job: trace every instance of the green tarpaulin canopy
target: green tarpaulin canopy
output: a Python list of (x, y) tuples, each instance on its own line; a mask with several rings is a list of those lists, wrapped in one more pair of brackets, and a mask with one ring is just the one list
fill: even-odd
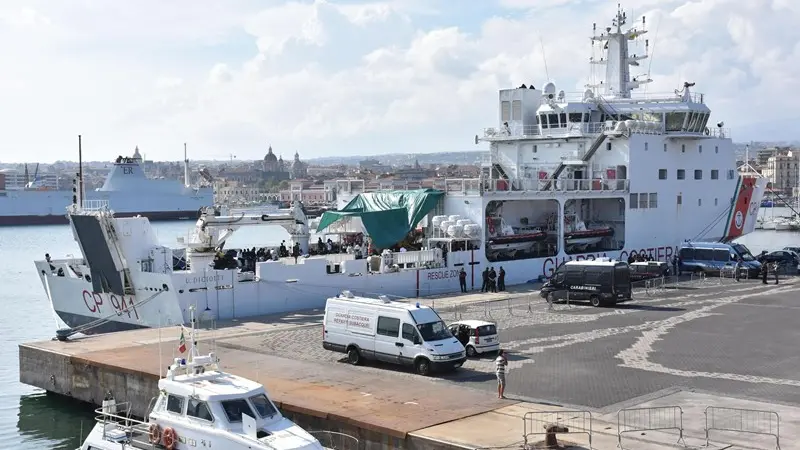
[(324, 213), (317, 228), (317, 232), (321, 232), (330, 225), (345, 217), (357, 217), (361, 219), (366, 232), (375, 246), (382, 248), (390, 247), (403, 240), (410, 231), (433, 209), (445, 193), (431, 188), (403, 191), (388, 191), (360, 194), (339, 211), (328, 211)]

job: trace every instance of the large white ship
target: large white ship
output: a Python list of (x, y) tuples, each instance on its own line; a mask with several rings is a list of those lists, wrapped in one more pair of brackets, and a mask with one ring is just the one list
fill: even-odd
[(459, 291), (459, 271), (466, 269), (468, 288), (480, 289), (482, 269), (503, 267), (508, 285), (546, 279), (562, 261), (606, 256), (623, 260), (638, 254), (669, 262), (679, 244), (686, 240), (731, 241), (753, 230), (767, 181), (758, 174), (737, 170), (733, 145), (727, 129), (709, 124), (710, 112), (703, 95), (691, 92), (692, 82), (664, 95), (632, 95), (632, 91), (650, 79), (629, 74), (648, 53), (628, 51), (647, 30), (637, 28), (624, 29), (626, 14), (618, 12), (611, 26), (592, 37), (598, 55), (590, 62), (605, 69), (605, 79), (574, 98), (548, 82), (541, 91), (528, 85), (499, 91), (499, 127), (488, 129), (474, 140), (489, 143), (484, 174), (476, 179), (438, 179), (434, 190), (366, 192), (360, 180), (340, 180), (337, 193), (342, 209), (324, 214), (316, 230), (323, 233), (360, 227), (376, 247), (387, 248), (411, 233), (423, 233), (423, 250), (379, 254), (363, 260), (350, 253), (261, 261), (224, 270), (212, 262), (230, 234), (242, 226), (282, 226), (306, 254), (309, 243), (309, 223), (300, 206), (276, 215), (227, 215), (208, 209), (198, 221), (190, 238), (178, 250), (160, 246), (147, 218), (119, 218), (105, 210), (75, 209), (68, 216), (84, 257), (34, 263), (56, 313), (75, 331), (89, 333), (187, 322), (191, 305), (220, 320), (324, 306), (325, 299), (343, 290), (408, 297)]
[[(84, 201), (108, 203), (118, 217), (130, 217), (139, 215), (155, 220), (197, 219), (200, 208), (213, 205), (213, 190), (209, 185), (193, 186), (189, 184), (188, 168), (184, 175), (187, 180), (157, 179), (148, 178), (143, 169), (141, 156), (137, 147), (132, 157), (118, 157), (113, 163), (103, 185), (95, 190), (85, 190)], [(20, 189), (7, 188), (0, 173), (0, 225), (20, 225), (65, 224), (69, 222), (66, 216), (67, 207), (73, 203), (73, 192), (69, 190), (58, 190), (40, 186), (34, 181)]]

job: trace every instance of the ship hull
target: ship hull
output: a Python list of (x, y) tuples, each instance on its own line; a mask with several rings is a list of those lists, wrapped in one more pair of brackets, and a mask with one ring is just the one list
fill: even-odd
[[(0, 216), (0, 226), (47, 225), (61, 225), (69, 223), (66, 214), (62, 215), (30, 215), (8, 216)], [(116, 214), (117, 217), (133, 217), (139, 215), (153, 221), (195, 220), (199, 215), (197, 210), (186, 211), (148, 211), (120, 213)]]

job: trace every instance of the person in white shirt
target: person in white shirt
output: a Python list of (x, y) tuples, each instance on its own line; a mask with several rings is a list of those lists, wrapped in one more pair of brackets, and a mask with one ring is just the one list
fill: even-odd
[(498, 398), (505, 399), (504, 393), (505, 385), (505, 370), (508, 363), (505, 354), (504, 350), (499, 350), (497, 358), (495, 360), (496, 370), (496, 374), (498, 382)]

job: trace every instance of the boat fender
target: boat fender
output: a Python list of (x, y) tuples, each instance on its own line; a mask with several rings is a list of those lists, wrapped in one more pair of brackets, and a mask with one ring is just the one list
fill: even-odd
[(175, 450), (175, 445), (177, 441), (177, 437), (174, 429), (170, 427), (165, 427), (163, 434), (163, 446), (168, 450)]
[(160, 443), (161, 439), (161, 431), (160, 427), (156, 424), (152, 423), (149, 428), (149, 440), (151, 444), (156, 444)]
[(706, 127), (704, 131), (704, 133), (707, 137), (708, 136), (710, 135), (710, 131), (708, 127)]

